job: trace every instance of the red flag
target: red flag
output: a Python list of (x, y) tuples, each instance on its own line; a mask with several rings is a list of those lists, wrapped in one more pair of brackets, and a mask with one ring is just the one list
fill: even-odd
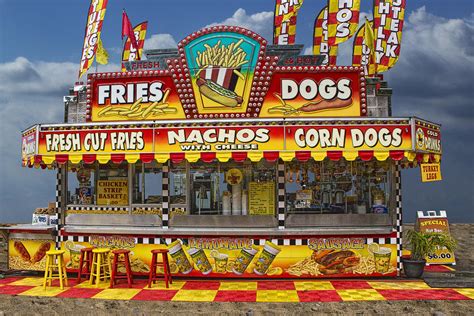
[(124, 37), (124, 36), (128, 36), (128, 37), (131, 41), (132, 46), (138, 51), (138, 45), (133, 28), (133, 27), (125, 11), (126, 10), (123, 10), (122, 21), (122, 41)]

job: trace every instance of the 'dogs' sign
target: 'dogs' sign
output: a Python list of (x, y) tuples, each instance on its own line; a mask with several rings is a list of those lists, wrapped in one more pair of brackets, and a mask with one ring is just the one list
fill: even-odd
[(291, 65), (279, 66), (277, 57), (266, 55), (266, 41), (259, 35), (241, 28), (223, 26), (199, 31), (187, 37), (177, 45), (181, 58), (167, 60), (167, 69), (121, 73), (100, 73), (88, 75), (88, 105), (87, 120), (92, 121), (137, 121), (191, 119), (225, 119), (256, 118), (365, 116), (367, 111), (366, 104), (364, 75), (361, 67), (326, 67)]

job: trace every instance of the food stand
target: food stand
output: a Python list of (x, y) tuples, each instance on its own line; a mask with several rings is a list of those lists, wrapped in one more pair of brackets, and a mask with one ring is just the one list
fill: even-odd
[[(152, 248), (166, 248), (170, 250), (172, 272), (178, 276), (246, 278), (392, 277), (400, 274), (402, 216), (401, 197), (401, 169), (423, 162), (440, 162), (440, 126), (418, 118), (383, 116), (370, 104), (377, 96), (380, 78), (366, 79), (361, 67), (319, 66), (320, 60), (314, 56), (289, 55), (284, 47), (270, 45), (258, 34), (240, 27), (220, 26), (199, 30), (182, 40), (175, 51), (164, 51), (167, 57), (163, 59), (158, 50), (148, 52), (148, 59), (160, 62), (134, 62), (127, 72), (89, 74), (86, 83), (75, 90), (76, 106), (85, 106), (84, 117), (59, 124), (38, 124), (23, 132), (23, 166), (53, 168), (57, 171), (56, 209), (58, 221), (49, 231), (57, 247), (65, 249), (68, 272), (77, 269), (80, 249), (86, 246), (129, 248), (132, 252), (132, 270), (138, 274), (148, 272)], [(22, 258), (19, 244), (24, 235), (10, 236), (10, 258)]]

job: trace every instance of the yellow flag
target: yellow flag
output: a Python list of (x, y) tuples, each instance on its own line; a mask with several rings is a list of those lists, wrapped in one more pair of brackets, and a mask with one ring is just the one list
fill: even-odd
[(367, 18), (366, 17), (365, 26), (365, 31), (364, 35), (365, 37), (364, 41), (366, 46), (370, 49), (371, 54), (373, 54), (374, 50), (374, 33), (371, 25)]
[(96, 53), (96, 62), (100, 64), (107, 64), (108, 62), (109, 55), (108, 53), (103, 46), (103, 44), (100, 37), (99, 38), (98, 45)]

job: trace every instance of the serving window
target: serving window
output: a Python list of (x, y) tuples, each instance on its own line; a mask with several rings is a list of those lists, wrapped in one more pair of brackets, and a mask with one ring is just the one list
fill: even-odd
[(97, 174), (96, 165), (87, 165), (82, 163), (80, 164), (68, 164), (68, 178), (67, 204), (80, 205), (88, 205), (95, 204), (96, 178)]
[[(368, 162), (339, 160), (339, 161), (324, 160), (320, 162), (312, 161), (302, 164), (293, 162), (286, 165), (286, 208), (289, 226), (298, 223), (298, 225), (308, 224), (328, 226), (344, 225), (345, 221), (342, 215), (346, 215), (347, 225), (356, 225), (358, 220), (373, 224), (390, 224), (389, 216), (392, 212), (394, 204), (393, 197), (393, 165), (388, 161), (372, 161)], [(337, 221), (333, 221), (335, 217), (329, 215), (341, 214)], [(300, 216), (298, 221), (298, 215), (309, 215), (322, 215), (317, 217)]]
[[(273, 226), (276, 210), (276, 164), (263, 161), (255, 163), (249, 161), (241, 162), (216, 162), (208, 163), (202, 162), (188, 163), (187, 170), (188, 179), (184, 179), (184, 167), (180, 165), (172, 165), (170, 172), (170, 196), (172, 205), (183, 194), (188, 195), (186, 216), (173, 216), (170, 222), (171, 226), (216, 226), (224, 227), (229, 226), (233, 227), (253, 225)], [(264, 224), (265, 218), (271, 222)]]
[(163, 185), (162, 176), (162, 165), (155, 162), (147, 163), (138, 162), (132, 166), (132, 177), (133, 181), (132, 200), (132, 204), (162, 204), (162, 189)]

